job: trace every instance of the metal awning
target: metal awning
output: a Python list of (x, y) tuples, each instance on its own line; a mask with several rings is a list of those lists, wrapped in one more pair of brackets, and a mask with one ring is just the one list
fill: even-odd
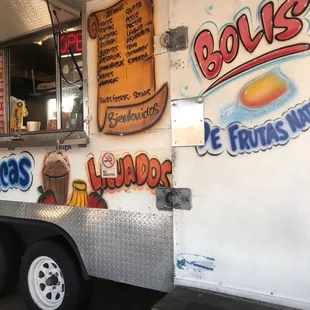
[(51, 24), (49, 15), (45, 1), (39, 0), (0, 0), (0, 42), (5, 41), (12, 38), (24, 35), (37, 30), (47, 27)]
[[(50, 18), (46, 2), (45, 0), (0, 0), (0, 43), (6, 41), (48, 28), (51, 26)], [(50, 0), (50, 3), (56, 8), (61, 11), (59, 15), (62, 22), (66, 22), (71, 19), (76, 19), (80, 14), (83, 4), (88, 0)]]

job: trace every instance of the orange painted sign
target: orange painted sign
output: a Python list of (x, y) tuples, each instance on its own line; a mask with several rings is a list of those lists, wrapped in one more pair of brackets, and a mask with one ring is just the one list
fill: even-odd
[(155, 66), (153, 40), (154, 35), (153, 12), (152, 0), (122, 0), (110, 8), (90, 14), (88, 21), (88, 32), (90, 37), (97, 40), (97, 67), (98, 87), (97, 118), (99, 130), (109, 134), (132, 134), (152, 127), (162, 116), (166, 106), (168, 93), (168, 87), (166, 83), (157, 93), (155, 83)]
[[(117, 168), (117, 178), (103, 178), (99, 172), (100, 170), (100, 165), (97, 166), (95, 158), (93, 154), (89, 154), (87, 162), (87, 166), (89, 181), (94, 191), (105, 190), (111, 191), (115, 190), (119, 190), (125, 187), (129, 188), (130, 187), (135, 186), (139, 189), (147, 188), (154, 189), (158, 187), (171, 187), (172, 162), (168, 160), (161, 161), (157, 158), (149, 155), (143, 152), (134, 155), (128, 154), (118, 157), (116, 162)], [(100, 158), (99, 163), (103, 160)]]

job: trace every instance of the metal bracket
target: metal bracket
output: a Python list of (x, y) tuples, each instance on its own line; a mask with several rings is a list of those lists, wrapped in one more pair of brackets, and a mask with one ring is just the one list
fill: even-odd
[(162, 45), (167, 48), (170, 52), (185, 50), (188, 48), (188, 27), (184, 26), (183, 26), (172, 29), (171, 29), (163, 34), (160, 41), (161, 41), (161, 45)]
[(172, 146), (176, 147), (201, 146), (205, 145), (205, 137), (204, 114), (204, 101), (203, 97), (196, 97), (192, 98), (184, 98), (171, 101), (171, 119), (172, 141)]
[(162, 211), (172, 211), (173, 209), (184, 210), (190, 210), (192, 206), (191, 203), (191, 190), (186, 188), (157, 188), (156, 191), (156, 203), (157, 209), (161, 210)]
[(85, 122), (88, 126), (89, 125), (92, 119), (92, 115), (88, 115), (84, 120), (84, 124)]

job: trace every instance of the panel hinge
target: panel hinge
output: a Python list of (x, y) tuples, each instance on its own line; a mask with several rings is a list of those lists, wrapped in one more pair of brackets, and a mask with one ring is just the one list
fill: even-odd
[(89, 114), (84, 120), (84, 124), (85, 122), (88, 126), (89, 125), (92, 119), (92, 115)]
[(165, 32), (161, 37), (160, 41), (161, 45), (168, 49), (171, 52), (186, 50), (188, 47), (188, 27), (184, 26), (183, 26), (172, 29), (171, 29)]
[(157, 209), (161, 210), (162, 211), (172, 211), (173, 209), (184, 210), (190, 210), (192, 206), (191, 201), (191, 190), (186, 188), (157, 188), (156, 191), (156, 203)]

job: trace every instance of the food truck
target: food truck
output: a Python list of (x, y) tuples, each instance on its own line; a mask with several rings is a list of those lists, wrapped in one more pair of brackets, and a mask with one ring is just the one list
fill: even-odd
[(310, 309), (310, 224), (308, 145), (310, 149), (310, 96), (307, 69), (310, 65), (310, 2), (305, 0), (194, 0), (93, 0), (89, 1), (57, 0), (9, 0), (0, 3), (0, 158), (0, 296), (10, 293), (20, 281), (23, 294), (30, 309), (86, 309), (92, 277), (102, 278), (170, 293), (176, 286), (222, 293), (263, 302), (302, 309)]

